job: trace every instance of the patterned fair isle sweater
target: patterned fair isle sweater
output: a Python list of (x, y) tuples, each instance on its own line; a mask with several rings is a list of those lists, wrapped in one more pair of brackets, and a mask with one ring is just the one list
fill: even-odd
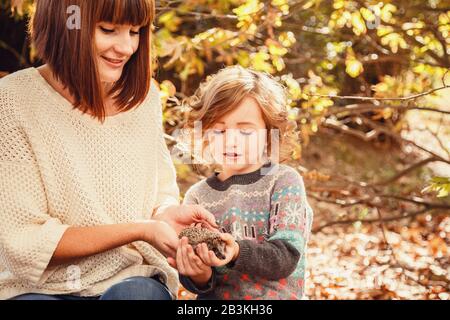
[(240, 253), (236, 261), (224, 267), (213, 268), (213, 275), (206, 288), (198, 288), (188, 277), (180, 276), (180, 281), (186, 289), (198, 295), (198, 299), (250, 300), (263, 299), (300, 299), (304, 297), (306, 257), (306, 250), (312, 223), (313, 213), (307, 201), (303, 180), (299, 173), (287, 166), (267, 164), (255, 172), (242, 175), (233, 176), (223, 182), (215, 175), (196, 184), (189, 189), (184, 200), (184, 204), (200, 204), (214, 214), (222, 232), (231, 233), (239, 243)]

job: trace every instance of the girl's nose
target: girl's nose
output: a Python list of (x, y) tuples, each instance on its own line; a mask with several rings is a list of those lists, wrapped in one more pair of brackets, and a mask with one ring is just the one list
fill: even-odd
[(226, 130), (226, 137), (225, 135), (226, 141), (226, 145), (229, 146), (236, 146), (237, 142), (237, 129), (230, 129)]

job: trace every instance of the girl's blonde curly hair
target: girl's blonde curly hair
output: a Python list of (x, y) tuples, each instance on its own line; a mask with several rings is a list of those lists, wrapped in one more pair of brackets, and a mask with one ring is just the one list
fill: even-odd
[[(275, 162), (283, 162), (291, 158), (292, 153), (298, 144), (298, 139), (296, 129), (297, 125), (295, 121), (289, 121), (287, 106), (287, 97), (285, 88), (270, 75), (239, 66), (233, 66), (224, 68), (201, 84), (194, 95), (184, 100), (183, 105), (188, 111), (186, 129), (194, 129), (196, 121), (202, 123), (202, 133), (211, 128), (222, 117), (236, 108), (245, 97), (253, 97), (258, 103), (262, 111), (268, 134), (267, 141), (268, 156)], [(272, 149), (273, 140), (279, 144), (279, 152), (274, 159)], [(274, 132), (278, 132), (277, 136), (273, 136)]]

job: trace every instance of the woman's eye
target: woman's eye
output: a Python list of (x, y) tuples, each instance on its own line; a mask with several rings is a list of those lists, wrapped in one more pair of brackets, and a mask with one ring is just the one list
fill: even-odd
[(100, 27), (100, 28), (102, 31), (103, 32), (107, 34), (113, 33), (114, 31), (114, 29), (109, 29), (104, 27)]
[(136, 31), (130, 31), (130, 34), (133, 35), (139, 35), (140, 34), (140, 30)]
[(225, 133), (225, 130), (222, 130), (217, 129), (213, 130), (213, 133), (217, 135), (220, 135)]

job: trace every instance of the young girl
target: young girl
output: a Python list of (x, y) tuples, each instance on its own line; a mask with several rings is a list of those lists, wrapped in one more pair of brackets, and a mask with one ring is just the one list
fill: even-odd
[(221, 170), (210, 177), (197, 183), (188, 190), (184, 200), (184, 204), (198, 204), (213, 213), (220, 228), (222, 239), (227, 243), (225, 260), (218, 259), (212, 251), (208, 251), (206, 244), (198, 245), (195, 251), (184, 237), (179, 243), (176, 259), (169, 259), (170, 264), (178, 268), (181, 282), (185, 288), (198, 295), (198, 299), (302, 299), (304, 292), (306, 249), (311, 227), (313, 213), (308, 203), (302, 178), (294, 169), (277, 163), (282, 151), (292, 152), (290, 141), (292, 137), (287, 118), (285, 93), (281, 85), (268, 75), (235, 66), (224, 69), (204, 83), (188, 103), (192, 109), (189, 123), (192, 128), (196, 122), (202, 124), (202, 136), (206, 142), (208, 153)]

